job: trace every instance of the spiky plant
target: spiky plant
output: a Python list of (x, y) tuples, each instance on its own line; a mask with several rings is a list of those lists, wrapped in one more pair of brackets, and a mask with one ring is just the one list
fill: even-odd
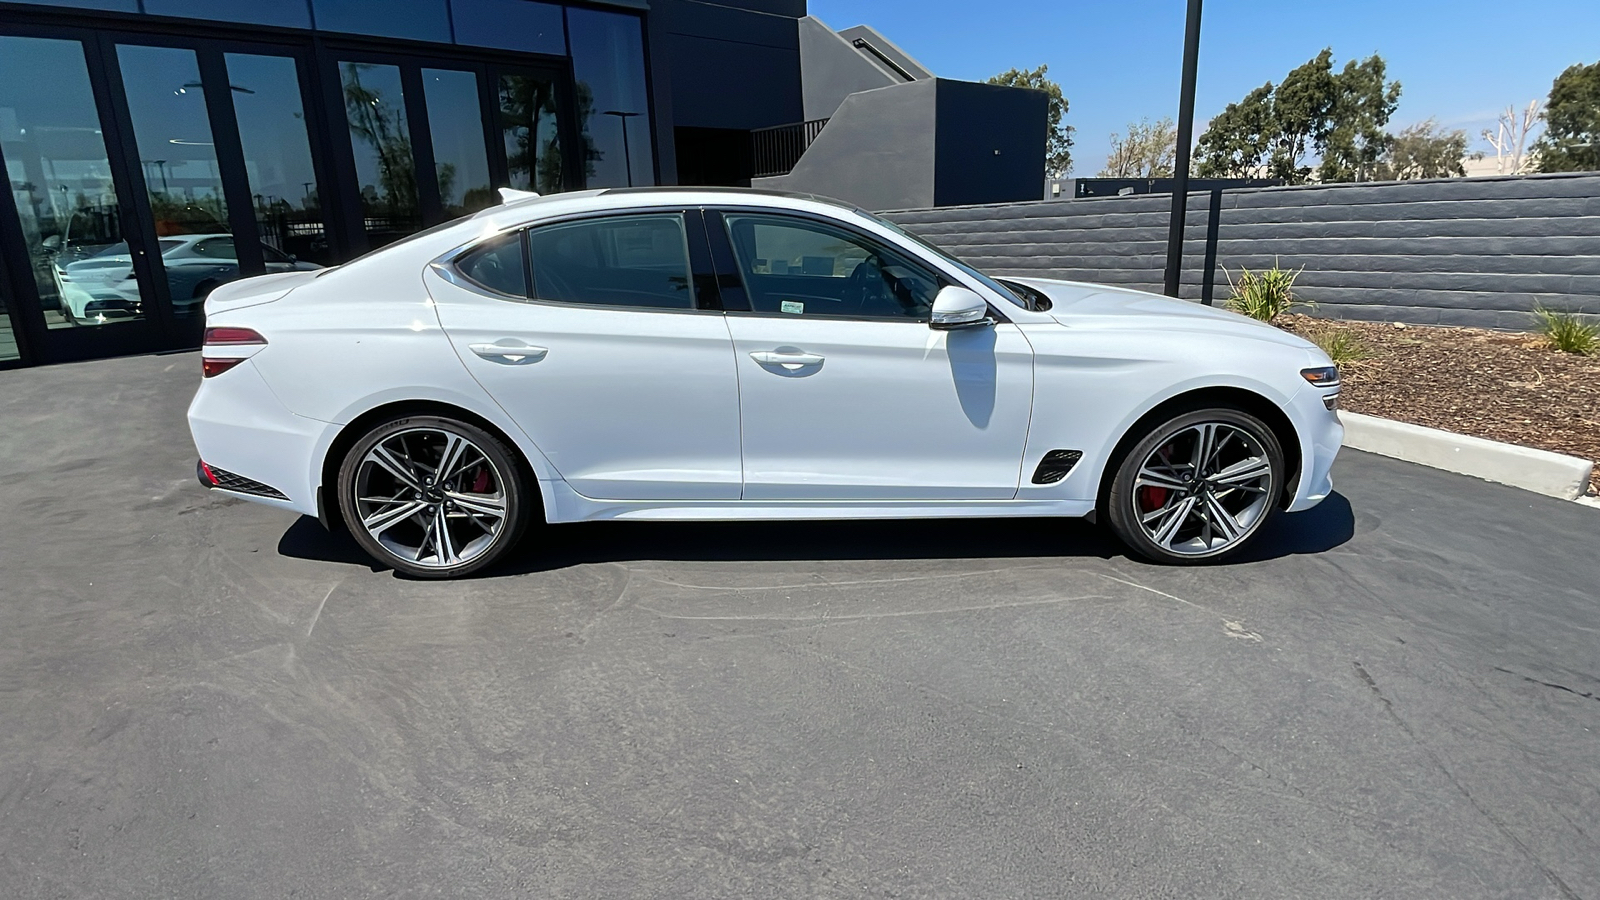
[(1226, 304), (1227, 308), (1264, 322), (1269, 322), (1278, 315), (1286, 312), (1299, 303), (1294, 294), (1295, 281), (1303, 270), (1284, 270), (1275, 263), (1271, 269), (1253, 272), (1245, 267), (1240, 267), (1237, 282), (1224, 268), (1224, 274), (1228, 279), (1232, 293)]
[(1537, 330), (1554, 350), (1580, 355), (1593, 355), (1600, 351), (1600, 325), (1587, 323), (1571, 312), (1554, 310), (1539, 306), (1534, 311), (1537, 321)]

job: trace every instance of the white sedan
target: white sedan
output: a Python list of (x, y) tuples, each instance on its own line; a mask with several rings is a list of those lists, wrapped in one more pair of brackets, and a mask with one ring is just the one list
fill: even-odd
[(1339, 374), (1326, 355), (1305, 340), (1230, 312), (1120, 288), (1029, 278), (995, 280), (880, 218), (816, 198), (737, 190), (656, 188), (509, 196), (505, 204), (413, 236), (337, 268), (256, 277), (222, 285), (208, 296), (202, 383), (188, 413), (203, 484), (345, 527), (375, 560), (415, 577), (452, 577), (482, 569), (512, 549), (531, 520), (761, 520), (1002, 516), (1098, 516), (1138, 555), (1167, 564), (1213, 561), (1238, 553), (1281, 512), (1308, 509), (1327, 497), (1343, 430), (1336, 414)]

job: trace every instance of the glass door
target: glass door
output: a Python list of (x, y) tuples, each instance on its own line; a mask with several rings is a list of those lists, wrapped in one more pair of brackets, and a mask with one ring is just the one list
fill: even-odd
[[(24, 307), (11, 312), (26, 320), (30, 312), (39, 331), (95, 329), (148, 323), (150, 315), (134, 274), (133, 253), (124, 233), (125, 211), (89, 69), (90, 57), (82, 40), (56, 37), (0, 35), (0, 144), (10, 187), (8, 208), (0, 212), (9, 251), (10, 283)], [(15, 336), (0, 336), (0, 359), (16, 355)]]
[(336, 113), (329, 118), (344, 125), (340, 182), (354, 187), (341, 200), (360, 222), (356, 239), (371, 250), (427, 227), (496, 204), (498, 187), (553, 193), (583, 186), (571, 154), (570, 80), (561, 70), (452, 59), (407, 59), (336, 50), (330, 52), (323, 67), (337, 73)]
[(156, 293), (169, 310), (175, 336), (189, 344), (199, 337), (204, 301), (214, 288), (238, 278), (272, 272), (315, 269), (333, 261), (304, 111), (299, 60), (283, 53), (247, 52), (251, 47), (210, 43), (157, 46), (130, 42), (116, 45), (127, 110), (157, 252), (152, 255)]
[[(317, 267), (333, 260), (302, 96), (307, 86), (304, 63), (293, 50), (165, 36), (89, 34), (69, 28), (0, 36), (0, 147), (12, 190), (0, 198), (0, 246), (4, 247), (10, 310), (39, 362), (197, 345), (203, 326), (203, 301), (216, 286), (244, 276)], [(12, 338), (0, 330), (0, 364), (15, 351)]]

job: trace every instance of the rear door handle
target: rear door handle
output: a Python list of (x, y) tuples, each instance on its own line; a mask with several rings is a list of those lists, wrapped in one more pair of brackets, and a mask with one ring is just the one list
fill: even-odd
[(756, 351), (750, 354), (751, 358), (759, 364), (764, 365), (778, 365), (787, 368), (798, 368), (808, 366), (821, 365), (826, 358), (821, 355), (798, 352)]
[(521, 344), (497, 343), (479, 343), (469, 345), (469, 349), (478, 356), (493, 362), (510, 365), (524, 365), (542, 360), (548, 353), (547, 348)]

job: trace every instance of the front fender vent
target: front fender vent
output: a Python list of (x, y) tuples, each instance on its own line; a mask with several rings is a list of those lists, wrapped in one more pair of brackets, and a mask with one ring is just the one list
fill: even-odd
[(1053, 484), (1062, 480), (1070, 473), (1082, 456), (1082, 452), (1078, 450), (1056, 449), (1048, 452), (1044, 455), (1032, 477), (1031, 482), (1038, 485)]

